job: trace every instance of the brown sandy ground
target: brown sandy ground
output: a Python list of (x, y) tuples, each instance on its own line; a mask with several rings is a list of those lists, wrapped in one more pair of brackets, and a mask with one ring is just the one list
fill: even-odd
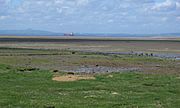
[(72, 81), (85, 80), (94, 80), (95, 78), (95, 77), (87, 75), (63, 75), (59, 76), (55, 76), (51, 79), (55, 81), (66, 82)]
[(1, 37), (0, 40), (0, 47), (26, 48), (39, 49), (64, 49), (69, 50), (88, 51), (92, 51), (111, 52), (126, 52), (130, 51), (139, 52), (144, 52), (163, 53), (173, 53), (180, 54), (180, 39), (174, 38), (165, 38), (161, 39), (157, 38), (146, 38), (148, 39), (140, 38), (135, 39), (133, 38), (126, 39), (122, 38), (118, 39), (114, 38), (82, 38), (74, 37), (76, 38), (67, 37), (63, 38), (63, 37), (17, 37)]

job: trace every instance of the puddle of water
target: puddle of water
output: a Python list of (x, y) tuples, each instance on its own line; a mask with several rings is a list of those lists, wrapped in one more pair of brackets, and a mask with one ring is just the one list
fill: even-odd
[(180, 58), (176, 58), (176, 60), (180, 60)]

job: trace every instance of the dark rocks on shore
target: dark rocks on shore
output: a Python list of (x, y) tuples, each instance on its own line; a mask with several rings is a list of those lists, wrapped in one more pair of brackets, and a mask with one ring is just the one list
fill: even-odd
[(53, 70), (54, 73), (58, 72), (58, 70)]
[(20, 68), (17, 70), (23, 72), (28, 71), (35, 71), (40, 69), (37, 68)]
[(138, 68), (129, 68), (117, 67), (113, 67), (99, 66), (80, 66), (82, 67), (77, 67), (73, 69), (67, 70), (63, 70), (61, 71), (68, 72), (68, 74), (70, 74), (74, 75), (76, 73), (105, 73), (109, 72), (107, 73), (116, 72), (131, 71), (136, 71), (140, 69)]
[(66, 74), (71, 75), (75, 75), (75, 73), (73, 72), (69, 72)]
[(72, 54), (76, 54), (76, 52), (72, 52)]

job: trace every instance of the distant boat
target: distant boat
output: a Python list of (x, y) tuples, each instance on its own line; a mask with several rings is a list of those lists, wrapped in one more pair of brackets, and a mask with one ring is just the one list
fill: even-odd
[(72, 32), (70, 33), (65, 33), (64, 36), (74, 36), (74, 33)]

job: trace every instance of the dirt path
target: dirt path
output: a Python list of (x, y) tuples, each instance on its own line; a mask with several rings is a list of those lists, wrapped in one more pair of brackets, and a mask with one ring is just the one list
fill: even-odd
[(94, 76), (82, 75), (64, 75), (60, 76), (56, 76), (51, 79), (55, 81), (66, 82), (74, 81), (83, 80), (93, 80), (96, 78)]

